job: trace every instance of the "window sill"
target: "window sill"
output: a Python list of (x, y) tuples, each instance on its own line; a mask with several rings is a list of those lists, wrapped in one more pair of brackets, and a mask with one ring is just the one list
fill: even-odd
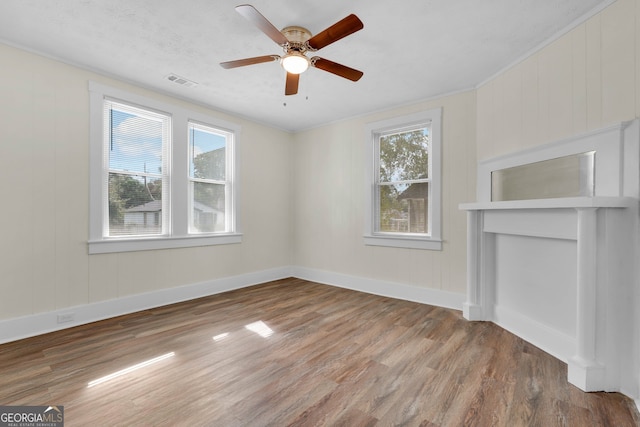
[(118, 239), (108, 239), (88, 242), (88, 248), (89, 254), (97, 254), (153, 250), (207, 246), (242, 243), (242, 234), (238, 233), (223, 234), (196, 236), (172, 237), (150, 237)]
[(442, 251), (442, 240), (426, 237), (416, 237), (401, 235), (364, 235), (364, 241), (365, 245), (376, 246), (381, 246), (413, 249), (434, 250)]

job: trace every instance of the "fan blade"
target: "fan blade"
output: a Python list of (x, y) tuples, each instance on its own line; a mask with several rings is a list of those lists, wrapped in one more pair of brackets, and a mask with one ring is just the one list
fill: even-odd
[(307, 41), (307, 45), (309, 46), (314, 50), (318, 50), (330, 44), (364, 28), (364, 25), (356, 15), (352, 14), (312, 37)]
[(283, 46), (289, 42), (287, 38), (269, 21), (259, 12), (252, 6), (247, 4), (240, 5), (235, 8), (237, 12), (260, 29), (264, 33), (279, 45)]
[(363, 72), (340, 64), (329, 60), (317, 57), (313, 57), (310, 62), (316, 68), (326, 71), (355, 82), (359, 80), (363, 76)]
[(297, 94), (298, 90), (299, 80), (299, 74), (287, 73), (286, 79), (285, 94), (286, 95), (292, 95)]
[(281, 58), (277, 55), (267, 55), (265, 56), (255, 57), (242, 59), (238, 60), (229, 61), (220, 63), (221, 66), (226, 69), (234, 68), (262, 63), (276, 61)]

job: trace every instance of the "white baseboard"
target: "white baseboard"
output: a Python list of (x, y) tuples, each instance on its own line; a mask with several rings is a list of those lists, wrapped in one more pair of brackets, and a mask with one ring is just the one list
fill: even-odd
[(348, 275), (322, 270), (313, 269), (301, 267), (292, 267), (292, 275), (298, 278), (358, 291), (383, 296), (453, 309), (458, 310), (462, 310), (462, 305), (466, 298), (466, 295), (432, 288), (425, 288), (403, 284), (394, 283), (380, 280)]
[[(378, 295), (460, 310), (465, 297), (461, 294), (352, 276), (326, 271), (295, 267), (282, 267), (188, 285), (87, 304), (63, 309), (0, 321), (0, 344), (64, 329), (122, 315), (202, 297), (289, 277), (293, 277)], [(72, 315), (73, 321), (58, 323), (58, 316)]]
[(566, 363), (575, 355), (576, 347), (576, 341), (575, 337), (571, 336), (523, 315), (522, 314), (500, 306), (494, 306), (493, 322), (500, 326)]
[[(327, 271), (296, 267), (283, 267), (187, 285), (103, 301), (10, 319), (0, 321), (0, 344), (64, 329), (152, 308), (216, 294), (289, 277), (294, 277), (372, 294), (461, 310), (465, 298), (463, 294), (399, 284), (353, 276)], [(60, 323), (58, 316), (70, 316), (73, 320)]]
[[(283, 267), (255, 272), (188, 285), (98, 302), (42, 313), (0, 321), (0, 344), (110, 318), (152, 308), (198, 298), (293, 276), (290, 267)], [(64, 323), (58, 323), (58, 315), (72, 315), (74, 320)]]
[[(300, 267), (281, 267), (193, 284), (135, 295), (16, 318), (8, 319), (0, 321), (0, 344), (47, 333), (131, 313), (242, 288), (289, 277), (293, 277), (372, 294), (459, 310), (463, 307), (466, 295), (429, 288), (425, 288), (315, 269)], [(521, 337), (557, 358), (566, 362), (574, 354), (576, 342), (574, 338), (503, 307), (495, 307), (492, 322)], [(57, 323), (60, 315), (73, 315), (73, 321)], [(640, 412), (640, 399), (636, 399), (635, 404)], [(627, 395), (634, 397), (635, 393)]]

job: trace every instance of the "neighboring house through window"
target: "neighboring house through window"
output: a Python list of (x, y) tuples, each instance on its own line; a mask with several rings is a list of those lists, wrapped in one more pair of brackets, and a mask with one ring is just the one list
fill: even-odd
[(426, 111), (387, 120), (371, 123), (366, 126), (366, 147), (368, 158), (367, 175), (365, 244), (374, 245), (442, 250), (440, 209), (441, 191), (440, 174), (441, 140), (441, 108)]
[(230, 133), (206, 125), (189, 122), (189, 156), (190, 162), (189, 171), (190, 209), (189, 232), (194, 233), (219, 232), (227, 229), (226, 213), (232, 208), (229, 204), (232, 198), (228, 191), (231, 187), (227, 184), (226, 173), (229, 154), (227, 141), (233, 137)]
[(89, 253), (98, 253), (222, 244), (240, 242), (241, 236), (238, 231), (236, 200), (235, 152), (239, 127), (189, 110), (91, 82), (90, 87), (91, 116), (90, 125), (91, 140), (90, 159), (90, 230)]

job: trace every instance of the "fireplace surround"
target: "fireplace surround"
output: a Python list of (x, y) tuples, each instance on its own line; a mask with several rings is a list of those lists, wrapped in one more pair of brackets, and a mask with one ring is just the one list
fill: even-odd
[[(463, 308), (464, 318), (474, 321), (492, 321), (567, 363), (568, 381), (585, 391), (620, 391), (637, 399), (640, 374), (638, 291), (638, 207), (640, 178), (639, 121), (633, 120), (549, 144), (539, 146), (480, 162), (478, 166), (477, 202), (459, 205), (467, 214), (467, 296)], [(500, 177), (509, 188), (508, 197), (497, 196), (494, 177)], [(578, 184), (565, 185), (563, 173), (567, 180), (575, 180)], [(580, 156), (589, 152), (591, 164)], [(530, 192), (527, 185), (537, 186)], [(565, 187), (573, 190), (557, 190)]]

